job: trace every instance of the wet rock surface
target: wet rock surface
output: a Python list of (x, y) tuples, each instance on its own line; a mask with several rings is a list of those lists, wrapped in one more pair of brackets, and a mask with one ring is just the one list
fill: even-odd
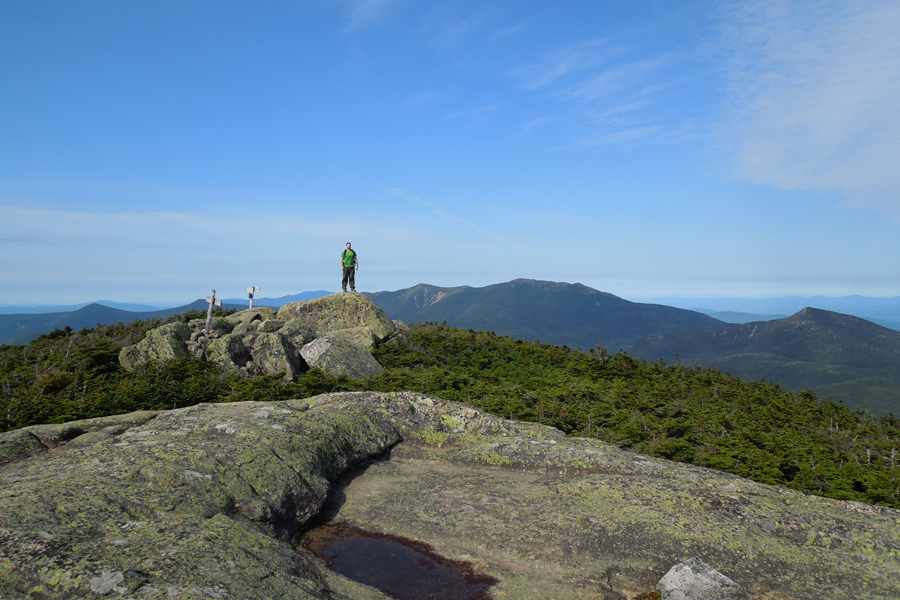
[(341, 393), (285, 402), (218, 404), (29, 428), (0, 435), (0, 597), (88, 598), (92, 597), (191, 598), (385, 598), (380, 592), (330, 572), (322, 562), (292, 542), (331, 497), (323, 516), (369, 532), (421, 541), (445, 559), (470, 563), (477, 574), (497, 578), (491, 598), (647, 598), (673, 565), (697, 557), (748, 590), (752, 598), (900, 598), (900, 511), (818, 498), (706, 469), (642, 457), (593, 440), (569, 438), (549, 427), (504, 420), (463, 405), (413, 393)]
[(337, 572), (347, 577), (375, 588), (401, 600), (490, 600), (489, 588), (498, 580), (475, 573), (470, 563), (448, 560), (436, 554), (427, 544), (386, 534), (371, 533), (354, 527), (339, 524), (320, 526), (301, 538), (303, 546), (311, 550)]

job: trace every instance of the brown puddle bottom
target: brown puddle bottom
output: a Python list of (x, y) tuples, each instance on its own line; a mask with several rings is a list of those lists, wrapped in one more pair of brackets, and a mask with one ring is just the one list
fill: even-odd
[(371, 533), (346, 524), (339, 523), (325, 525), (309, 531), (300, 538), (300, 543), (321, 558), (336, 572), (350, 579), (378, 589), (390, 597), (400, 600), (492, 600), (487, 588), (498, 582), (492, 577), (475, 575), (470, 564), (446, 559), (437, 555), (427, 544), (389, 535)]

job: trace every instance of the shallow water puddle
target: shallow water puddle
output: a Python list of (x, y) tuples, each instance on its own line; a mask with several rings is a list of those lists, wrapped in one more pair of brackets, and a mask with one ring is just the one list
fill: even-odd
[(328, 524), (306, 533), (301, 540), (302, 545), (324, 559), (332, 569), (352, 580), (377, 588), (390, 597), (402, 600), (491, 600), (487, 589), (497, 581), (491, 577), (475, 575), (467, 563), (447, 560), (437, 555), (427, 545), (393, 536), (370, 533), (345, 524)]

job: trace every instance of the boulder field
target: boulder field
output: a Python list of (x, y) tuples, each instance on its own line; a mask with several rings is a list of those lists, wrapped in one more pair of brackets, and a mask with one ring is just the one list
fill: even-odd
[(131, 370), (147, 363), (164, 361), (190, 354), (200, 359), (214, 362), (230, 372), (243, 376), (282, 373), (289, 382), (312, 366), (336, 375), (346, 375), (354, 379), (361, 379), (379, 373), (383, 369), (370, 353), (377, 345), (400, 334), (397, 325), (366, 296), (354, 293), (340, 293), (311, 300), (286, 304), (277, 311), (267, 307), (249, 309), (212, 320), (210, 330), (206, 332), (206, 319), (195, 319), (185, 323), (170, 323), (152, 330), (137, 344), (121, 349), (119, 360), (124, 368)]
[(502, 419), (464, 405), (421, 394), (360, 392), (268, 403), (205, 404), (169, 411), (135, 413), (58, 425), (41, 425), (0, 434), (0, 598), (223, 598), (374, 599), (385, 595), (334, 573), (298, 542), (306, 527), (325, 520), (423, 542), (449, 560), (470, 562), (474, 571), (499, 581), (489, 591), (493, 599), (632, 599), (657, 597), (660, 580), (697, 572), (713, 584), (719, 579), (757, 599), (883, 599), (900, 597), (900, 510), (814, 497), (711, 470), (630, 453), (593, 439), (568, 438), (554, 428)]

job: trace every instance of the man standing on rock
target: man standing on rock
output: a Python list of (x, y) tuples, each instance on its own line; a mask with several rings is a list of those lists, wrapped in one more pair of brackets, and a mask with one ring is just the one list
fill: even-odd
[(343, 292), (347, 291), (348, 280), (352, 292), (355, 292), (355, 272), (359, 267), (357, 255), (355, 251), (351, 249), (351, 243), (347, 241), (346, 247), (341, 256), (341, 266), (343, 271), (342, 288)]

